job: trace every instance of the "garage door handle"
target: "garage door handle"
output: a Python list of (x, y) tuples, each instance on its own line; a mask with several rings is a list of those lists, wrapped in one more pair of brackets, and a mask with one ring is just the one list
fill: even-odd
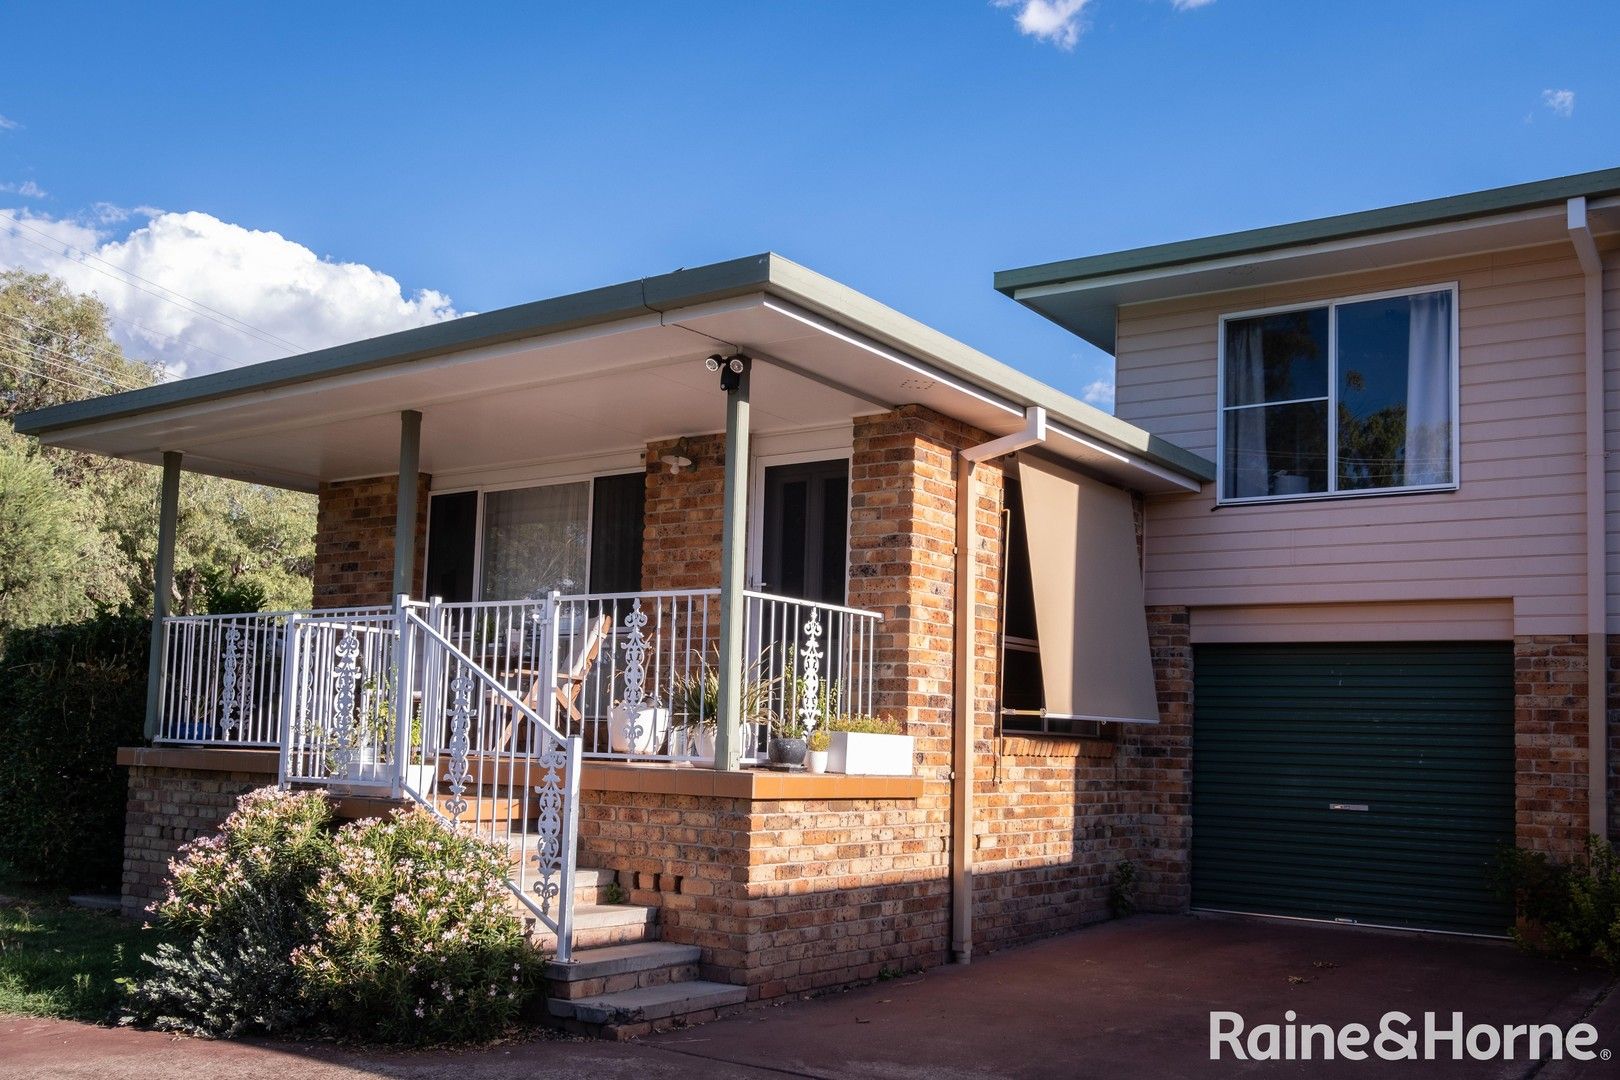
[(1328, 808), (1333, 811), (1346, 811), (1367, 812), (1370, 808), (1368, 804), (1362, 803), (1329, 803)]

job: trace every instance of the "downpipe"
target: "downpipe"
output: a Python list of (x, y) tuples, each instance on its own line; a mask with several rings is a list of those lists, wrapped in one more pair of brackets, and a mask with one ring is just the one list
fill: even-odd
[(1586, 633), (1588, 644), (1588, 757), (1589, 833), (1608, 837), (1607, 616), (1605, 385), (1603, 342), (1603, 265), (1588, 219), (1586, 198), (1582, 196), (1567, 201), (1567, 227), (1584, 277), (1584, 393), (1585, 403)]
[(974, 522), (977, 499), (976, 465), (1046, 441), (1046, 410), (1033, 406), (1026, 409), (1024, 429), (959, 452), (956, 464), (956, 508), (954, 558), (954, 702), (950, 860), (951, 894), (951, 946), (953, 962), (965, 964), (971, 961), (973, 933), (973, 858), (974, 700), (976, 690), (975, 619), (976, 574), (973, 553)]

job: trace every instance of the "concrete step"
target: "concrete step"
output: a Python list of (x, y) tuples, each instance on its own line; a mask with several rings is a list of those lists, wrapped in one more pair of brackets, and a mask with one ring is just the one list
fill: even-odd
[[(654, 941), (657, 937), (657, 909), (640, 905), (576, 903), (573, 914), (574, 946), (576, 950), (615, 945)], [(526, 935), (543, 951), (555, 951), (556, 936), (535, 918), (532, 912), (514, 897), (513, 902), (524, 921)]]
[(572, 962), (565, 964), (554, 961), (547, 965), (545, 976), (548, 997), (575, 1000), (633, 989), (697, 980), (701, 950), (696, 946), (654, 941), (577, 950)]
[(686, 981), (637, 988), (572, 1000), (553, 998), (547, 1003), (550, 1015), (571, 1029), (618, 1039), (632, 1038), (655, 1031), (706, 1022), (741, 1008), (747, 997), (746, 987), (703, 981)]

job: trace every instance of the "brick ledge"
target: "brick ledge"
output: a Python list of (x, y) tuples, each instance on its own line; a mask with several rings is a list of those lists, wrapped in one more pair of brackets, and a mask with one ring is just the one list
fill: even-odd
[[(585, 761), (581, 777), (581, 789), (717, 797), (757, 801), (812, 799), (916, 799), (923, 795), (926, 781), (920, 777), (861, 776), (838, 774), (780, 773), (757, 769), (729, 772), (660, 763), (634, 764), (613, 762)], [(278, 772), (279, 752), (272, 749), (181, 747), (120, 747), (117, 754), (118, 765), (241, 773), (258, 773), (274, 777)]]

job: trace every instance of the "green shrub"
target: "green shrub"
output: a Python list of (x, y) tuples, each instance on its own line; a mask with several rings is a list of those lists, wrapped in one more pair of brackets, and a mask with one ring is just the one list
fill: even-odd
[(1499, 893), (1513, 900), (1522, 924), (1513, 930), (1514, 941), (1524, 948), (1568, 960), (1592, 961), (1620, 971), (1620, 859), (1607, 841), (1594, 835), (1588, 837), (1583, 858), (1569, 864), (1557, 863), (1543, 853), (1510, 849), (1497, 861), (1496, 878)]
[(434, 1043), (492, 1038), (514, 1020), (538, 978), (540, 956), (524, 939), (521, 923), (511, 909), (505, 878), (510, 855), (506, 848), (454, 833), (425, 811), (416, 809), (348, 827), (338, 835), (334, 861), (311, 893), (312, 906), (318, 913), (311, 943), (295, 951), (293, 958), (313, 1002), (345, 1034), (391, 1042)]
[(0, 664), (0, 863), (19, 880), (51, 887), (116, 891), (121, 875), (128, 778), (116, 762), (116, 748), (142, 741), (150, 621), (128, 613), (105, 613), (75, 624), (15, 631), (6, 636)]
[(284, 1035), (322, 1030), (347, 1037), (418, 1044), (479, 1040), (499, 1034), (516, 1016), (538, 980), (541, 957), (525, 939), (505, 883), (509, 855), (506, 848), (456, 834), (425, 810), (401, 811), (388, 819), (353, 822), (332, 835), (330, 808), (320, 793), (284, 793), (266, 789), (244, 795), (218, 836), (192, 842), (171, 865), (172, 889), (154, 909), (166, 929), (193, 942), (185, 948), (164, 944), (150, 961), (155, 973), (132, 987), (127, 1003), (130, 1020), (162, 1028), (219, 1037), (255, 1032)]
[(901, 734), (901, 727), (898, 721), (886, 716), (881, 717), (863, 714), (838, 714), (830, 718), (827, 724), (827, 730), (834, 732), (847, 732), (867, 734), (883, 734), (888, 735)]
[(248, 1032), (291, 1033), (307, 1023), (312, 1011), (289, 955), (311, 937), (310, 920), (317, 915), (309, 902), (309, 892), (332, 863), (331, 812), (325, 798), (316, 792), (284, 793), (269, 787), (244, 795), (217, 835), (192, 841), (170, 865), (171, 887), (167, 897), (153, 908), (165, 927), (176, 935), (193, 937), (187, 948), (165, 943), (148, 959), (155, 973), (133, 986), (128, 1000), (131, 1018), (146, 1025), (216, 1037), (231, 1037)]
[(1125, 918), (1135, 913), (1137, 909), (1136, 892), (1138, 881), (1138, 872), (1136, 864), (1129, 860), (1121, 860), (1114, 868), (1108, 896), (1108, 904), (1111, 916), (1115, 918)]

